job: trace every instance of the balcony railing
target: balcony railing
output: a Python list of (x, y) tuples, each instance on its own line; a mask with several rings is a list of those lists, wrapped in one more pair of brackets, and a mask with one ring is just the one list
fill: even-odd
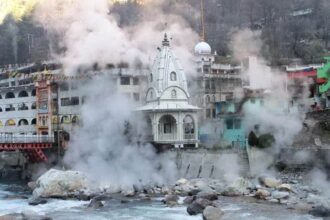
[(184, 139), (187, 140), (194, 140), (195, 138), (195, 134), (184, 134)]
[(0, 143), (53, 143), (54, 141), (54, 137), (52, 136), (44, 135), (40, 135), (22, 136), (2, 135), (0, 135)]

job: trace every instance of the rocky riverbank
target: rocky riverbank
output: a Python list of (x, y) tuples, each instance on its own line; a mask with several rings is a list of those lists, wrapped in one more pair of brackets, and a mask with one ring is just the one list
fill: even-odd
[[(124, 190), (117, 187), (111, 187), (106, 188), (96, 187), (96, 183), (89, 180), (84, 174), (74, 171), (61, 171), (52, 169), (48, 171), (35, 182), (27, 184), (33, 189), (32, 197), (28, 201), (31, 206), (47, 203), (48, 199), (53, 198), (83, 200), (90, 202), (85, 208), (92, 210), (103, 209), (111, 206), (114, 201), (119, 202), (123, 204), (140, 201), (147, 201), (156, 198), (163, 198), (163, 203), (170, 208), (185, 205), (187, 213), (193, 216), (202, 214), (204, 220), (220, 219), (226, 214), (226, 210), (223, 210), (222, 203), (223, 198), (228, 197), (243, 198), (269, 204), (279, 205), (303, 214), (309, 214), (320, 217), (330, 217), (330, 199), (320, 189), (314, 188), (302, 182), (301, 179), (289, 178), (288, 175), (279, 175), (278, 179), (268, 176), (261, 176), (257, 178), (236, 178), (230, 181), (225, 181), (217, 179), (179, 179), (174, 185), (148, 186), (133, 186), (129, 189)], [(16, 213), (5, 217), (12, 217), (10, 219), (29, 219), (50, 219), (46, 216), (39, 216), (35, 213)], [(34, 218), (25, 217), (30, 215)]]

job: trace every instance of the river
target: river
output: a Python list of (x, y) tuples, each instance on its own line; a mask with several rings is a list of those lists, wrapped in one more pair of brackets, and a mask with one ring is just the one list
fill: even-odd
[[(11, 192), (8, 188), (13, 187), (13, 184), (0, 184), (0, 216), (12, 213), (19, 213), (25, 211), (31, 211), (48, 216), (56, 220), (202, 220), (202, 216), (189, 216), (186, 211), (186, 207), (180, 206), (173, 208), (169, 208), (163, 205), (160, 198), (154, 199), (150, 201), (133, 201), (123, 204), (119, 201), (114, 201), (99, 210), (95, 210), (87, 208), (89, 202), (83, 201), (50, 199), (47, 204), (35, 206), (28, 206), (27, 199), (14, 197), (21, 195), (31, 196), (25, 192)], [(318, 220), (322, 219), (303, 214), (297, 213), (287, 209), (283, 206), (275, 204), (264, 203), (253, 199), (240, 198), (220, 197), (220, 205), (225, 213), (223, 220), (239, 220), (243, 219), (264, 220)]]

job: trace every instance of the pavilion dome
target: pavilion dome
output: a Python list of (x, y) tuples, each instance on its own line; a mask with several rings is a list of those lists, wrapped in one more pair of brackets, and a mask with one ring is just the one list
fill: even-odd
[(195, 47), (195, 54), (203, 55), (207, 55), (211, 54), (211, 48), (209, 44), (203, 41), (201, 42), (199, 42)]

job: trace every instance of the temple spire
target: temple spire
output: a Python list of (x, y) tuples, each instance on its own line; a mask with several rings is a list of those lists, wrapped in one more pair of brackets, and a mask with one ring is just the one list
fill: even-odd
[(167, 37), (167, 35), (165, 32), (164, 36), (164, 40), (162, 41), (162, 45), (165, 46), (170, 46), (170, 43)]
[(200, 0), (200, 7), (201, 11), (200, 15), (201, 21), (201, 34), (200, 32), (201, 36), (200, 37), (202, 42), (205, 41), (205, 29), (204, 14), (204, 0)]

